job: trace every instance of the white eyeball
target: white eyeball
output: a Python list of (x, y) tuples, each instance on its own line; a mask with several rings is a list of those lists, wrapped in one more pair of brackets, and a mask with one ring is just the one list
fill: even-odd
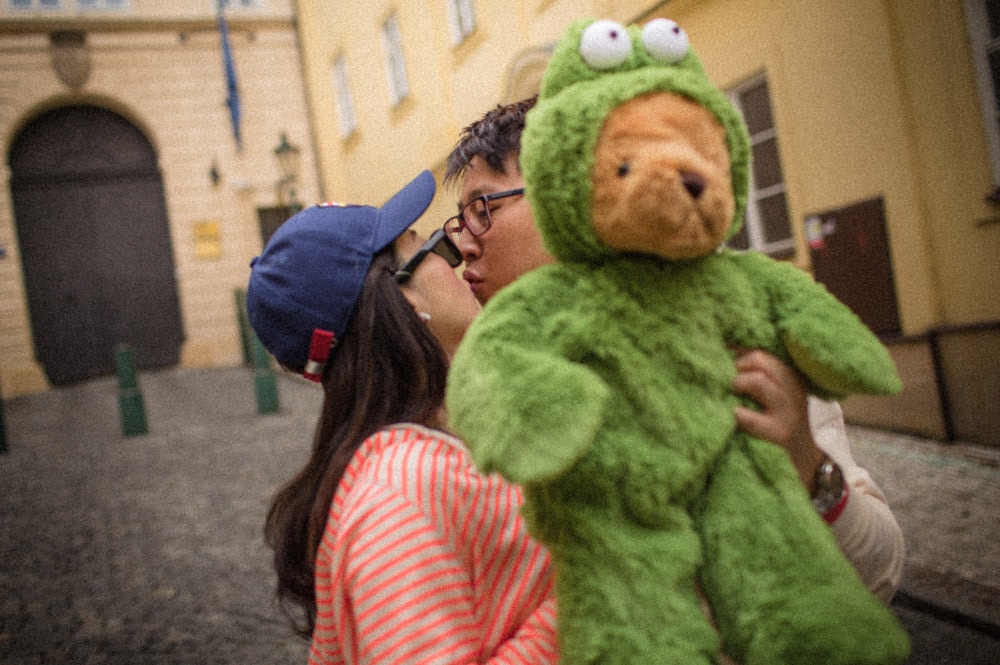
[(643, 45), (650, 56), (659, 61), (671, 64), (676, 63), (683, 59), (688, 53), (690, 44), (685, 31), (674, 21), (663, 18), (658, 18), (651, 21), (644, 26), (642, 33)]
[(631, 52), (632, 46), (631, 38), (625, 27), (616, 22), (608, 20), (598, 20), (587, 27), (582, 34), (579, 49), (581, 56), (586, 63), (593, 68), (599, 70), (612, 69), (625, 61)]

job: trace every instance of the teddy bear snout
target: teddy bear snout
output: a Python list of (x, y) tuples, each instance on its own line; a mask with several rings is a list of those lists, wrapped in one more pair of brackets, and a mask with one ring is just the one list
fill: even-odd
[(706, 187), (706, 181), (704, 177), (696, 173), (682, 170), (679, 173), (683, 186), (686, 189), (693, 199), (698, 200)]

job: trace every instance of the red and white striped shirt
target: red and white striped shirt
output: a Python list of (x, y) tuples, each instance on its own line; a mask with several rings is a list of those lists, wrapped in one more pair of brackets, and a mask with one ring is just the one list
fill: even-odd
[(504, 664), (557, 663), (558, 657), (552, 577), (548, 553), (529, 536), (519, 512), (522, 499), (520, 491), (496, 475), (484, 476), (475, 469), (467, 450), (459, 440), (435, 430), (408, 423), (377, 433), (361, 444), (339, 484), (316, 560), (315, 581), (317, 612), (309, 665), (476, 663)]

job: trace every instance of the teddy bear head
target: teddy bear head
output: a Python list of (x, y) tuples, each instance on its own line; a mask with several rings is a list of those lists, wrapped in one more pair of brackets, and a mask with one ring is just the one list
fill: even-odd
[(537, 105), (528, 115), (522, 143), (521, 165), (537, 225), (549, 252), (562, 261), (603, 261), (615, 256), (640, 254), (671, 260), (687, 260), (710, 254), (740, 229), (746, 202), (750, 157), (749, 140), (741, 117), (722, 92), (710, 82), (684, 31), (668, 19), (653, 19), (641, 29), (604, 20), (575, 22), (557, 45), (544, 77)]

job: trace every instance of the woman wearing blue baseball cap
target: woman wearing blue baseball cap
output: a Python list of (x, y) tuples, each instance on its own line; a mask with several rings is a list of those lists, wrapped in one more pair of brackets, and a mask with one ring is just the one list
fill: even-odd
[(325, 395), (309, 461), (277, 494), (271, 506), (264, 531), (278, 572), (278, 596), (285, 608), (303, 610), (296, 632), (312, 640), (309, 663), (556, 663), (555, 608), (548, 554), (529, 537), (519, 514), (521, 492), (498, 477), (478, 474), (464, 445), (445, 430), (444, 393), (449, 359), (480, 307), (454, 269), (462, 257), (442, 230), (425, 241), (408, 228), (425, 212), (435, 193), (434, 177), (426, 170), (381, 207), (327, 204), (304, 210), (282, 224), (253, 263), (247, 293), (248, 319), (260, 340), (282, 366), (322, 383)]

